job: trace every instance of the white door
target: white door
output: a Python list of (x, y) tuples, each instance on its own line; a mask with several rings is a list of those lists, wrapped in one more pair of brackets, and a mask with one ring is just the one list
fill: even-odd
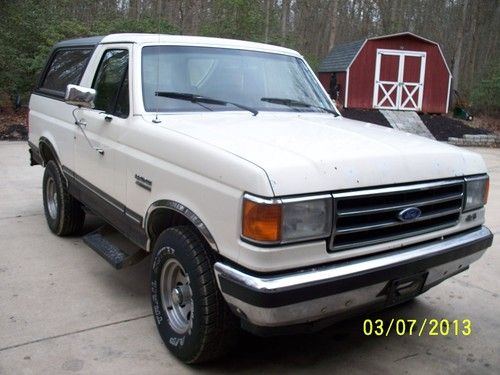
[(117, 140), (127, 129), (129, 113), (129, 66), (130, 45), (101, 45), (95, 53), (98, 61), (94, 61), (95, 68), (92, 75), (87, 76), (87, 87), (92, 86), (97, 92), (94, 109), (88, 109), (80, 110), (77, 117), (86, 124), (76, 135), (75, 173), (103, 198), (113, 205), (118, 206), (118, 202), (125, 202), (126, 189), (124, 181), (126, 169), (124, 165), (119, 162), (120, 153), (123, 147)]
[(382, 109), (405, 110), (422, 110), (422, 105), (424, 84), (426, 52), (392, 50), (378, 49), (376, 58), (374, 91), (373, 98), (373, 108)]

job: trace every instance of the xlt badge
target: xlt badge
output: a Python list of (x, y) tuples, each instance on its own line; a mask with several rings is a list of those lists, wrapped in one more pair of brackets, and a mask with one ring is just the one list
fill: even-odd
[(139, 186), (149, 191), (151, 191), (152, 185), (152, 181), (148, 179), (137, 174), (135, 174), (135, 179), (136, 179), (135, 183)]

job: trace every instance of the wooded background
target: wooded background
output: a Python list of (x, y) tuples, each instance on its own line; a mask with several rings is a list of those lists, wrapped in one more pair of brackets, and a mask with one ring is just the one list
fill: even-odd
[(297, 50), (304, 55), (313, 68), (317, 67), (333, 45), (373, 36), (410, 31), (439, 43), (454, 76), (453, 86), (479, 110), (494, 114), (500, 113), (500, 57), (499, 52), (500, 0), (95, 0), (0, 0), (0, 106), (19, 94), (25, 101), (52, 45), (60, 40), (76, 37), (121, 32), (154, 32), (223, 37), (256, 41), (286, 46)]

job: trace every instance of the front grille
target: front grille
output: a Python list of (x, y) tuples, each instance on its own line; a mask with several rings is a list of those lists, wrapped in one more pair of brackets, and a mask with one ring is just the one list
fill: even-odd
[[(332, 237), (330, 243), (330, 251), (336, 251), (372, 245), (413, 236), (454, 226), (458, 223), (463, 201), (464, 189), (464, 180), (447, 180), (443, 181), (366, 190), (361, 191), (333, 194), (335, 207), (334, 226)], [(402, 221), (397, 217), (402, 210), (415, 206), (420, 209), (421, 213), (420, 217), (412, 221)]]

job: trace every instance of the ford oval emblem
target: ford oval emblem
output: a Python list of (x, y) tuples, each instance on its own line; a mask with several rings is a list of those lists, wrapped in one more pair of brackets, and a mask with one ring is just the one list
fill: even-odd
[(419, 208), (415, 207), (410, 207), (403, 210), (398, 213), (398, 219), (404, 222), (413, 221), (417, 219), (421, 216), (421, 211)]

